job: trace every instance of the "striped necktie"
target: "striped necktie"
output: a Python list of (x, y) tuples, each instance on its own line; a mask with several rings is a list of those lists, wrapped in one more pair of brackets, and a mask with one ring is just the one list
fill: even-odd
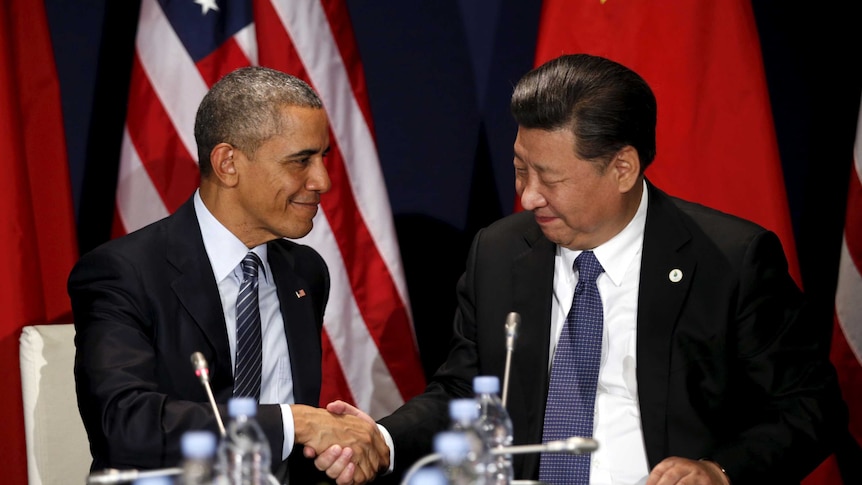
[(258, 273), (259, 267), (262, 263), (259, 257), (253, 252), (249, 252), (241, 263), (243, 277), (238, 294), (236, 308), (236, 352), (234, 380), (234, 397), (252, 397), (259, 401), (261, 382), (261, 321), (258, 300)]

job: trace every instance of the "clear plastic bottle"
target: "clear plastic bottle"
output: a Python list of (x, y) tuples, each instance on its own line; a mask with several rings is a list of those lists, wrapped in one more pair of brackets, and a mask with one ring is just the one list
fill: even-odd
[(212, 485), (214, 478), (214, 467), (217, 441), (215, 434), (209, 431), (189, 431), (183, 434), (181, 440), (181, 450), (183, 455), (181, 480), (181, 485)]
[(471, 484), (485, 484), (486, 462), (488, 458), (487, 447), (478, 430), (477, 425), (479, 414), (478, 402), (473, 398), (452, 399), (449, 404), (450, 417), (451, 421), (450, 431), (457, 432), (464, 434), (468, 443), (468, 450), (465, 460), (465, 466), (471, 469)]
[[(467, 433), (460, 431), (443, 431), (434, 436), (434, 450), (440, 457), (442, 471), (449, 485), (471, 485), (484, 484), (483, 478), (477, 474), (474, 465), (469, 459), (471, 448), (470, 440)], [(409, 484), (414, 484), (412, 479)]]
[(229, 423), (226, 429), (226, 434), (218, 445), (219, 482), (231, 485), (264, 485), (269, 484), (271, 457), (270, 445), (260, 426), (256, 420), (257, 402), (251, 398), (233, 398), (228, 402)]
[[(507, 446), (511, 446), (513, 438), (513, 427), (511, 419), (499, 396), (500, 388), (499, 378), (495, 376), (476, 376), (473, 381), (473, 386), (479, 410), (477, 426), (480, 435), (489, 449)], [(487, 462), (486, 476), (488, 485), (509, 485), (513, 479), (512, 457), (508, 454), (503, 455), (489, 455)]]

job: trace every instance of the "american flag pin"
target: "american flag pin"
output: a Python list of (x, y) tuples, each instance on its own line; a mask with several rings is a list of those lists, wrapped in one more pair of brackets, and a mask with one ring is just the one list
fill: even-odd
[(306, 294), (304, 290), (305, 289), (301, 289), (295, 292), (297, 298), (301, 298), (307, 295)]

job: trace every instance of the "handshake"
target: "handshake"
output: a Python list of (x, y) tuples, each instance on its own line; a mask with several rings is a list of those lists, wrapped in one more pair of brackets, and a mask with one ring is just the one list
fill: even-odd
[(339, 485), (363, 484), (373, 479), (380, 473), (387, 471), (390, 466), (390, 450), (378, 426), (370, 416), (344, 401), (335, 401), (328, 404), (325, 409), (302, 405), (292, 405), (295, 427), (295, 441), (304, 445), (304, 454), (306, 458), (313, 459), (316, 467), (323, 471)]

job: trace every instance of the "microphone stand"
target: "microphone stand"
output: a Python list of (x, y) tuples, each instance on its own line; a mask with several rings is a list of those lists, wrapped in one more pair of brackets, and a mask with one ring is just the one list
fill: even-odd
[(517, 327), (521, 319), (519, 313), (515, 312), (510, 312), (507, 316), (505, 325), (506, 333), (506, 351), (507, 349), (501, 400), (504, 408), (507, 406), (508, 387), (511, 365), (512, 356), (514, 349), (515, 341), (517, 334)]
[(215, 400), (214, 397), (209, 380), (209, 370), (207, 361), (201, 352), (194, 352), (191, 356), (191, 361), (195, 369), (195, 374), (199, 379), (207, 394), (210, 405), (214, 413), (219, 429), (221, 437), (226, 436), (226, 430)]
[[(578, 437), (571, 437), (565, 440), (553, 441), (542, 444), (518, 445), (492, 448), (489, 452), (493, 455), (500, 455), (505, 454), (509, 455), (541, 453), (565, 453), (577, 455), (579, 454), (590, 453), (598, 449), (598, 442), (592, 438)], [(400, 485), (408, 485), (410, 480), (419, 469), (434, 462), (438, 461), (443, 457), (438, 453), (432, 453), (421, 458), (414, 463), (406, 473)]]
[(107, 469), (91, 474), (87, 477), (87, 484), (114, 484), (132, 482), (140, 478), (170, 476), (181, 475), (182, 469), (177, 467), (169, 468), (142, 471), (134, 469), (125, 470), (113, 469)]
[[(87, 478), (87, 485), (111, 485), (123, 483), (129, 483), (141, 478), (169, 476), (178, 476), (182, 474), (182, 468), (178, 467), (149, 470), (144, 471), (135, 469), (120, 470), (118, 469), (105, 469), (101, 471), (90, 474)], [(281, 485), (278, 480), (273, 474), (267, 474), (266, 479), (270, 485)], [(217, 479), (215, 483), (221, 483)]]

